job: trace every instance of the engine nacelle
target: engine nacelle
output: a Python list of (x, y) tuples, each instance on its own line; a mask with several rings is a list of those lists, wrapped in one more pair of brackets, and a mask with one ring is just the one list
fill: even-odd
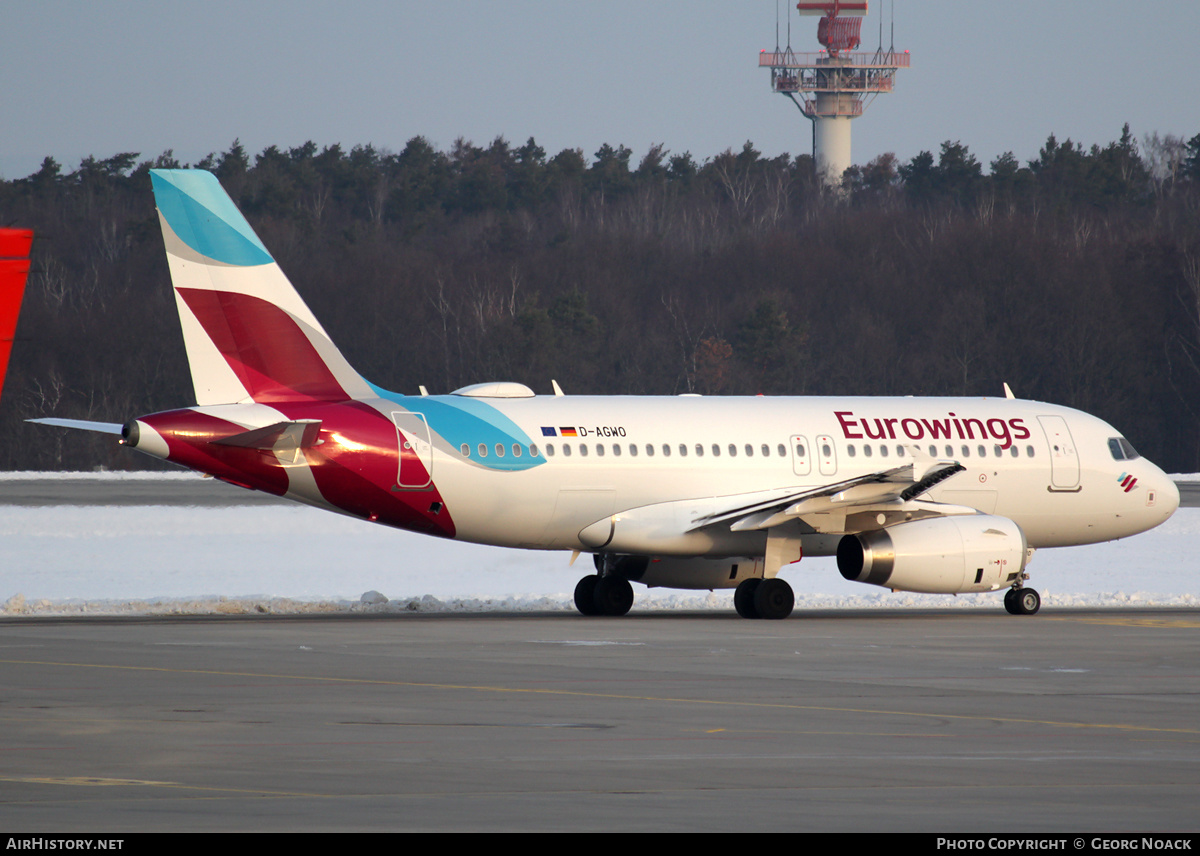
[(1027, 542), (1021, 530), (1013, 520), (993, 515), (965, 515), (931, 518), (844, 536), (837, 547), (838, 569), (846, 579), (905, 591), (929, 593), (954, 593), (992, 591), (1010, 586), (1024, 568), (1027, 558)]
[(651, 587), (703, 590), (734, 588), (742, 581), (751, 577), (762, 576), (761, 559), (741, 557), (722, 559), (667, 557), (654, 558), (635, 555), (596, 554), (596, 568)]

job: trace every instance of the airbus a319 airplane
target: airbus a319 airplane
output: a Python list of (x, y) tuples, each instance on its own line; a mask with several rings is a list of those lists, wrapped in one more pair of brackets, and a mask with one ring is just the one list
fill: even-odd
[(597, 571), (578, 581), (574, 603), (584, 615), (623, 615), (633, 604), (632, 583), (688, 589), (734, 588), (737, 613), (748, 618), (784, 619), (793, 610), (793, 591), (777, 573), (803, 556), (834, 555), (844, 578), (896, 590), (937, 593), (1005, 591), (1004, 604), (1013, 615), (1037, 613), (1041, 597), (1027, 585), (1026, 566), (1035, 549), (1100, 542), (1140, 533), (1164, 522), (1178, 506), (1179, 492), (1169, 478), (1102, 420), (1069, 408), (1011, 398), (623, 397), (537, 395), (519, 382), (482, 383), (442, 395), (405, 396), (368, 383), (347, 363), (213, 175), (195, 170), (153, 170), (151, 174), (197, 405), (113, 424), (42, 418), (43, 423), (121, 433), (123, 445), (227, 481), (387, 526), (486, 544), (591, 554)]

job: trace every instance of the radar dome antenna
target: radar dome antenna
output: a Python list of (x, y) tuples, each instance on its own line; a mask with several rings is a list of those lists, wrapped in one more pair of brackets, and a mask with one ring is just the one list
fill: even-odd
[(851, 165), (850, 120), (862, 114), (865, 104), (879, 93), (892, 91), (898, 69), (909, 67), (910, 54), (906, 51), (898, 55), (892, 47), (886, 55), (882, 51), (882, 20), (880, 24), (880, 50), (874, 54), (853, 52), (861, 43), (862, 18), (867, 14), (868, 3), (863, 0), (824, 0), (820, 2), (798, 2), (795, 7), (800, 15), (820, 16), (817, 37), (824, 50), (813, 53), (793, 53), (790, 44), (790, 12), (788, 48), (785, 52), (760, 52), (759, 65), (771, 69), (773, 90), (789, 97), (813, 124), (813, 155), (819, 178), (827, 186), (839, 189), (843, 172)]
[[(827, 49), (831, 57), (837, 57), (842, 50), (854, 50), (860, 45), (862, 17), (867, 14), (867, 2), (848, 2), (844, 3), (838, 0), (832, 2), (818, 3), (798, 3), (797, 7), (801, 14), (818, 14), (822, 15), (818, 25), (818, 42)], [(848, 17), (841, 17), (843, 10)]]

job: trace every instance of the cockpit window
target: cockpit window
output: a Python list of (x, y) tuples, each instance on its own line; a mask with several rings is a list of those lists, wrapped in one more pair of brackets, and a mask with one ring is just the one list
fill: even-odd
[(1108, 444), (1112, 457), (1116, 460), (1131, 460), (1141, 457), (1134, 448), (1124, 437), (1117, 437), (1108, 439)]

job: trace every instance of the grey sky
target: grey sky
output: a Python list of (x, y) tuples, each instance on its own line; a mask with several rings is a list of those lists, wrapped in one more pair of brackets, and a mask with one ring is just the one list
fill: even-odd
[[(702, 159), (750, 140), (767, 156), (811, 151), (810, 125), (786, 99), (769, 91), (769, 73), (757, 67), (757, 51), (775, 47), (775, 0), (732, 2), (544, 2), (540, 0), (405, 2), (64, 2), (18, 2), (7, 10), (0, 62), (0, 175), (12, 179), (34, 172), (46, 154), (73, 170), (83, 156), (135, 151), (147, 159), (171, 147), (185, 163), (227, 148), (236, 136), (252, 154), (270, 145), (370, 143), (397, 152), (415, 134), (447, 149), (459, 135), (484, 146), (499, 134), (518, 144), (532, 135), (549, 153), (580, 146), (588, 157), (604, 142), (632, 147), (635, 163), (654, 142)], [(948, 139), (962, 141), (985, 163), (1008, 149), (1023, 161), (1035, 157), (1049, 132), (1090, 145), (1115, 140), (1126, 121), (1139, 139), (1149, 131), (1189, 138), (1200, 132), (1200, 87), (1191, 57), (1200, 27), (1200, 3), (1195, 0), (951, 2), (947, 0), (895, 0), (895, 46), (913, 52), (912, 69), (900, 73), (895, 94), (880, 96), (853, 125), (854, 163), (890, 150), (905, 160)], [(876, 47), (881, 11), (887, 43), (891, 3), (874, 0), (863, 28), (863, 50)], [(792, 48), (816, 50), (816, 20), (792, 16)]]

